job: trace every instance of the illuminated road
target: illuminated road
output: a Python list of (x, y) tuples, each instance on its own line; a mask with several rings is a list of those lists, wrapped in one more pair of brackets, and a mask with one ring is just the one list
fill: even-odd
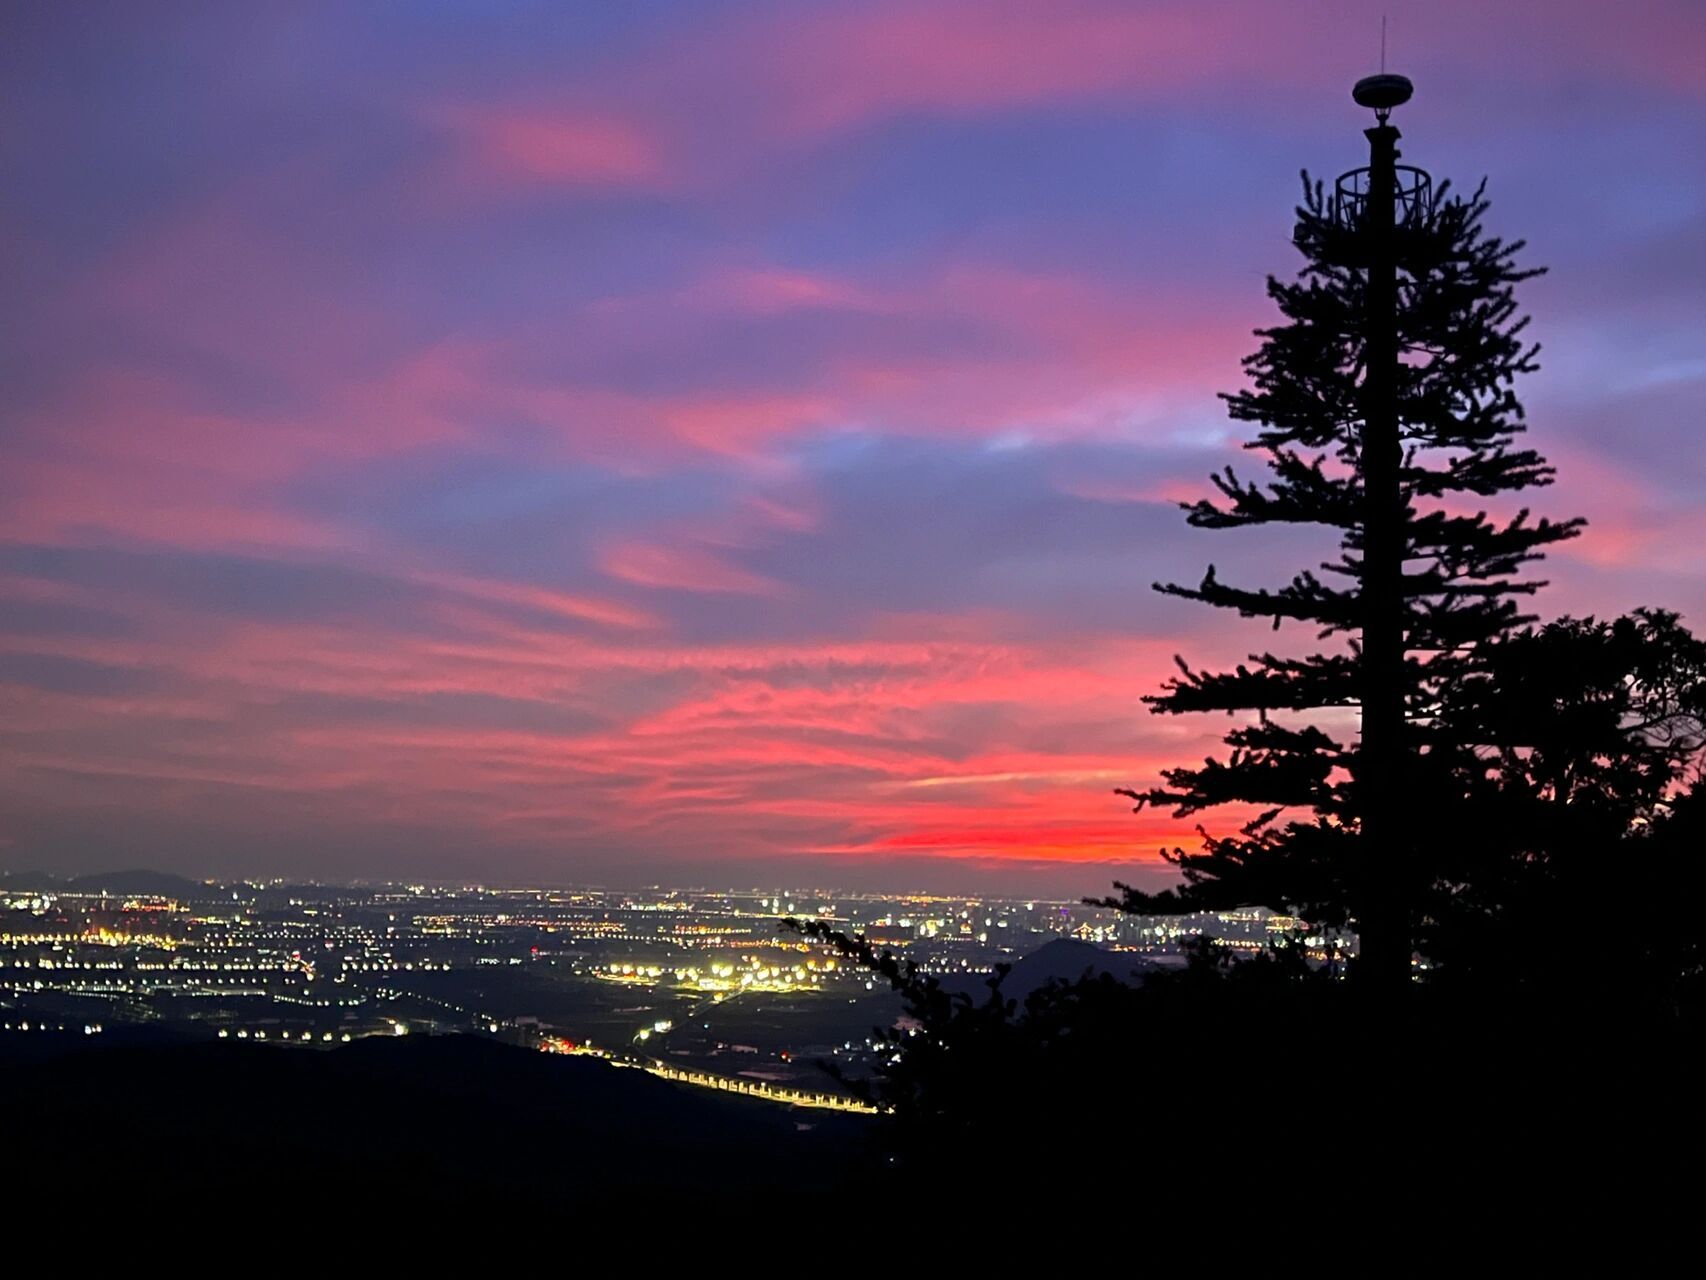
[(666, 1080), (760, 1099), (785, 1105), (861, 1114), (878, 1114), (879, 1108), (846, 1096), (781, 1087), (767, 1083), (676, 1066), (654, 1058), (636, 1058), (574, 1044), (556, 1037), (546, 1036), (536, 1046), (544, 1052), (594, 1056), (621, 1068), (639, 1069)]
[[(643, 1062), (617, 1062), (621, 1065), (634, 1065), (658, 1077), (680, 1083), (758, 1098), (791, 1106), (865, 1114), (877, 1114), (876, 1107), (845, 1096), (780, 1087), (768, 1083), (676, 1066), (655, 1058), (649, 1058)], [(636, 1033), (635, 1043), (643, 1042), (653, 1034), (666, 1035), (671, 1028), (659, 1024)], [(716, 995), (713, 1004), (721, 1008), (748, 991), (741, 989)]]
[(651, 1074), (667, 1080), (754, 1097), (793, 1106), (863, 1114), (876, 1114), (878, 1109), (870, 1104), (844, 1096), (785, 1088), (766, 1083), (679, 1067), (655, 1060), (647, 1064), (636, 1064)]

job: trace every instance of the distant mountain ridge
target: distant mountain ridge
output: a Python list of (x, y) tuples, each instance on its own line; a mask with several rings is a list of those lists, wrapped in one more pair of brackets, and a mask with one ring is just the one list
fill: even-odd
[(37, 871), (0, 871), (0, 885), (13, 891), (90, 893), (103, 892), (122, 895), (146, 895), (185, 899), (214, 897), (219, 890), (214, 886), (170, 873), (139, 868), (79, 875), (68, 879)]

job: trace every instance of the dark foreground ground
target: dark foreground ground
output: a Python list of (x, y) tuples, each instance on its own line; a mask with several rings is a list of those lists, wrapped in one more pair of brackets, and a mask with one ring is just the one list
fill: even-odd
[(548, 1055), (471, 1037), (374, 1038), (324, 1051), (211, 1042), (12, 1054), (0, 1061), (6, 1127), (0, 1209), (53, 1202), (273, 1214), (284, 1206), (336, 1206), (357, 1212), (405, 1204), (417, 1229), (431, 1224), (415, 1215), (439, 1205), (462, 1211), (484, 1202), (560, 1214), (618, 1204), (643, 1211), (716, 1211), (756, 1197), (833, 1196), (849, 1185), (870, 1147), (863, 1117), (793, 1109), (676, 1085), (593, 1059)]
[(1357, 1273), (1351, 1241), (1376, 1236), (1422, 1251), (1460, 1240), (1499, 1241), (1503, 1256), (1614, 1235), (1629, 1265), (1695, 1230), (1706, 1213), (1706, 1066), (1696, 1035), (1581, 1021), (1537, 1031), (1494, 1021), (1411, 1035), (1399, 1051), (1381, 1051), (1340, 1025), (1252, 1023), (1245, 1010), (1235, 1018), (1161, 1022), (1075, 1054), (1053, 1047), (1060, 1073), (1035, 1065), (966, 1072), (959, 1085), (988, 1104), (991, 1123), (907, 1146), (875, 1120), (718, 1096), (589, 1059), (547, 1055), (467, 1037), (371, 1039), (324, 1051), (219, 1042), (19, 1051), (16, 1040), (0, 1058), (0, 1212), (15, 1224), (67, 1209), (93, 1227), (138, 1212), (170, 1234), (224, 1228), (271, 1240), (308, 1222), (394, 1224), (414, 1246), (502, 1221), (654, 1252), (680, 1237), (720, 1239), (828, 1221), (901, 1237), (1052, 1240), (1075, 1251), (1091, 1238), (1200, 1253), (1203, 1265), (1229, 1263), (1229, 1240), (1281, 1251), (1243, 1258), (1314, 1258), (1323, 1247)]

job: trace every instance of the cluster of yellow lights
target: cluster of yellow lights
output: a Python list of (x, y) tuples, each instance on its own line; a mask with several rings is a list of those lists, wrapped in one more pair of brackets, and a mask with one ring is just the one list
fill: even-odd
[(94, 926), (84, 931), (79, 940), (89, 944), (107, 946), (143, 946), (172, 951), (182, 944), (168, 935), (113, 930), (103, 926)]
[(686, 966), (667, 970), (659, 965), (616, 963), (592, 970), (594, 976), (605, 981), (631, 985), (658, 983), (668, 978), (684, 989), (701, 992), (727, 994), (745, 991), (781, 992), (817, 988), (827, 975), (837, 970), (837, 961), (812, 958), (794, 965), (766, 964), (749, 957), (743, 966), (720, 961), (706, 966)]
[[(275, 1031), (271, 1037), (281, 1042), (313, 1042), (316, 1038), (311, 1031), (303, 1031), (298, 1034), (287, 1031)], [(266, 1030), (256, 1030), (252, 1032), (246, 1028), (235, 1031), (235, 1038), (246, 1039), (266, 1040), (270, 1037)], [(344, 1032), (335, 1036), (333, 1032), (325, 1031), (319, 1037), (320, 1042), (327, 1043), (336, 1042), (349, 1043), (352, 1039), (350, 1032)], [(233, 1034), (229, 1029), (221, 1028), (218, 1032), (218, 1038), (223, 1039), (231, 1038)], [(405, 1034), (404, 1030), (394, 1029), (394, 1034)]]

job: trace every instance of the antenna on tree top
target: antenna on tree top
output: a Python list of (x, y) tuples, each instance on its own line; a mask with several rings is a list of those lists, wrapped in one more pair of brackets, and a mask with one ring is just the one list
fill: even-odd
[(1357, 82), (1353, 89), (1353, 98), (1358, 104), (1373, 109), (1380, 124), (1385, 126), (1393, 108), (1409, 100), (1413, 93), (1413, 87), (1408, 77), (1386, 71), (1387, 18), (1382, 14), (1380, 44), (1380, 70), (1377, 75), (1365, 77)]

